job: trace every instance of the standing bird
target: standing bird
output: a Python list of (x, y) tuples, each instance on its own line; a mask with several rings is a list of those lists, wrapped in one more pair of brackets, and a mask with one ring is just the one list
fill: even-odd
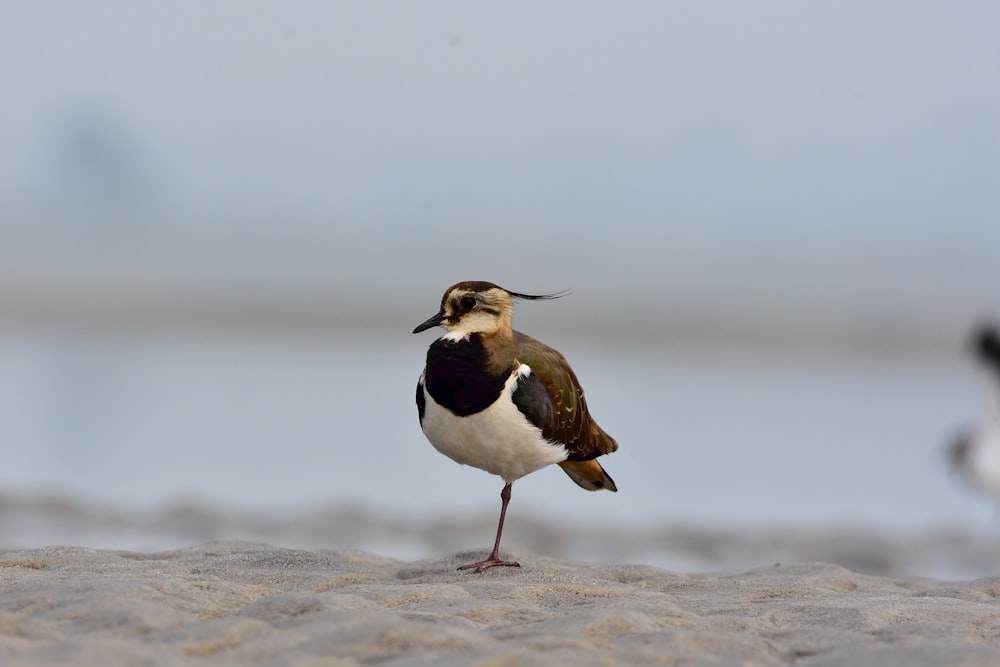
[(582, 388), (566, 359), (556, 350), (512, 328), (513, 299), (542, 300), (558, 298), (565, 293), (534, 295), (516, 293), (484, 281), (464, 281), (451, 286), (443, 295), (439, 311), (414, 329), (415, 334), (440, 325), (447, 332), (431, 344), (415, 393), (421, 429), (437, 450), (460, 464), (473, 466), (501, 477), (506, 482), (501, 493), (502, 503), (495, 544), (490, 555), (484, 560), (458, 567), (480, 571), (495, 566), (520, 566), (499, 557), (499, 546), (513, 481), (555, 462), (583, 489), (618, 491), (614, 482), (595, 458), (618, 450), (617, 442), (599, 427), (588, 412)]
[[(995, 401), (991, 414), (977, 425), (962, 432), (951, 444), (949, 451), (952, 464), (971, 485), (991, 495), (1000, 497), (1000, 403)], [(976, 331), (972, 341), (973, 352), (987, 371), (998, 376), (990, 379), (994, 387), (1000, 386), (996, 381), (1000, 381), (1000, 334), (995, 326), (983, 325)], [(1000, 396), (993, 391), (994, 397)]]

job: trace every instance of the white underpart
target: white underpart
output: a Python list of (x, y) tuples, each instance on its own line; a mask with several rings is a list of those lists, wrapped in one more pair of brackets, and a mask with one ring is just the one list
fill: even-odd
[(1000, 420), (993, 420), (982, 425), (968, 435), (968, 448), (966, 456), (959, 463), (960, 469), (970, 482), (984, 492), (1000, 497)]
[(499, 476), (507, 482), (512, 482), (543, 467), (566, 460), (569, 454), (564, 446), (544, 440), (540, 429), (528, 421), (511, 399), (519, 378), (530, 374), (530, 368), (523, 364), (507, 379), (498, 401), (479, 413), (463, 417), (457, 416), (438, 404), (424, 386), (425, 406), (422, 429), (428, 439), (438, 451), (461, 464), (473, 466)]

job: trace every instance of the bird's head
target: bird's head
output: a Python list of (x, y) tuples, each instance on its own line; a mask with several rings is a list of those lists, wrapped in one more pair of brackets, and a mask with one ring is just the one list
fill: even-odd
[(513, 299), (540, 300), (554, 299), (566, 295), (566, 291), (550, 294), (534, 295), (512, 292), (492, 283), (483, 281), (465, 281), (456, 284), (447, 289), (442, 297), (439, 311), (414, 329), (413, 333), (418, 333), (436, 326), (442, 326), (447, 332), (446, 337), (458, 340), (465, 338), (472, 334), (489, 335), (499, 333), (509, 333), (512, 329)]

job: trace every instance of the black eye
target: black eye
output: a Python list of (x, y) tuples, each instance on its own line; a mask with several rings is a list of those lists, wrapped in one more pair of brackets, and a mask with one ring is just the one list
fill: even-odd
[(476, 299), (471, 296), (463, 296), (460, 300), (460, 304), (462, 308), (468, 310), (473, 308), (476, 304)]

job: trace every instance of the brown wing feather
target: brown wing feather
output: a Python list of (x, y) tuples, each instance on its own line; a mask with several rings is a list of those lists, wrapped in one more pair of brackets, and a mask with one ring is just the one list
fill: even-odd
[(549, 440), (559, 442), (567, 447), (570, 460), (587, 460), (616, 451), (618, 446), (615, 440), (600, 428), (589, 414), (583, 390), (575, 374), (562, 354), (556, 350), (530, 337), (515, 331), (513, 349), (516, 362), (527, 364), (544, 388), (550, 404), (543, 409), (537, 404), (544, 401), (544, 397), (536, 396), (514, 397), (521, 410), (541, 428), (543, 436)]

